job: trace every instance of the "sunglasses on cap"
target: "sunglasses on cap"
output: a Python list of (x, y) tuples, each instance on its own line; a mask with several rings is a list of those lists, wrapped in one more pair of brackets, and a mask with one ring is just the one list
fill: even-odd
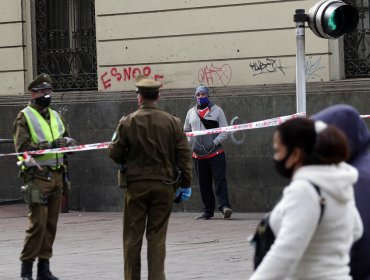
[(43, 93), (45, 95), (50, 94), (52, 93), (52, 89), (48, 88), (43, 88), (45, 89), (39, 89), (33, 90), (35, 89), (31, 90), (37, 93)]

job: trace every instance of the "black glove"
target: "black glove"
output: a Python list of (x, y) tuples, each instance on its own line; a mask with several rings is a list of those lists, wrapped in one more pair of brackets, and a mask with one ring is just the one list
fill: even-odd
[(52, 143), (50, 142), (45, 141), (40, 143), (39, 142), (39, 146), (38, 144), (40, 150), (43, 150), (52, 148)]
[(64, 138), (59, 138), (51, 142), (51, 148), (63, 148), (67, 146), (67, 140)]
[(73, 146), (77, 146), (78, 144), (76, 140), (72, 138), (68, 137), (64, 137), (64, 138), (66, 141), (66, 146), (68, 147)]

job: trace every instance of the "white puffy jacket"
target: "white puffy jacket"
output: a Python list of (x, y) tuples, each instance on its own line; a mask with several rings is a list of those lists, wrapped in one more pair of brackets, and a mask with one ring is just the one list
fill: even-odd
[[(273, 210), (270, 217), (270, 224), (276, 238), (274, 243), (255, 273), (251, 276), (250, 280), (271, 279), (279, 280), (288, 279), (343, 280), (352, 279), (349, 275), (349, 254), (352, 243), (361, 237), (363, 230), (362, 222), (354, 203), (354, 193), (352, 185), (357, 181), (358, 174), (356, 169), (345, 163), (341, 163), (337, 165), (320, 165), (304, 166), (298, 169), (294, 175), (291, 184), (284, 189), (282, 199)], [(320, 187), (321, 194), (325, 199), (325, 207), (322, 219), (319, 224), (320, 209), (319, 196), (310, 182)]]

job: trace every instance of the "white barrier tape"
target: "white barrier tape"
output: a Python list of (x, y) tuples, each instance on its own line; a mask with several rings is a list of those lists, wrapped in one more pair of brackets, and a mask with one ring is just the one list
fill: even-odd
[[(108, 148), (108, 146), (110, 142), (102, 142), (100, 143), (88, 144), (69, 147), (59, 148), (41, 150), (31, 151), (29, 151), (25, 152), (29, 155), (39, 155), (51, 153), (64, 153), (75, 152), (91, 150), (95, 150), (104, 149)], [(16, 153), (0, 154), (0, 157), (9, 156), (17, 156), (22, 155), (25, 153), (23, 152), (21, 153)]]
[(185, 133), (189, 137), (205, 135), (220, 133), (225, 132), (233, 132), (243, 130), (262, 128), (273, 126), (276, 126), (290, 119), (302, 117), (304, 117), (307, 115), (304, 113), (298, 113), (296, 114), (268, 119), (266, 120), (249, 123), (218, 128), (198, 131), (196, 131)]
[[(224, 132), (231, 132), (243, 130), (274, 126), (278, 125), (285, 121), (289, 119), (300, 117), (305, 117), (305, 113), (299, 113), (291, 115), (275, 118), (249, 123), (224, 127), (200, 131), (189, 132), (185, 134), (189, 137), (204, 135), (214, 134)], [(77, 152), (91, 150), (95, 150), (104, 149), (108, 148), (109, 142), (101, 142), (103, 143), (88, 144), (70, 147), (30, 151), (26, 152), (30, 155), (40, 155), (50, 153), (60, 153)], [(7, 154), (0, 154), (0, 157), (9, 156), (19, 156), (25, 153), (9, 153)]]
[(361, 118), (370, 118), (370, 115), (360, 115)]
[[(234, 132), (238, 131), (276, 126), (290, 119), (301, 117), (305, 117), (307, 115), (304, 113), (298, 113), (291, 115), (278, 117), (256, 122), (242, 124), (212, 129), (199, 131), (195, 131), (186, 133), (186, 136), (191, 137), (205, 135), (220, 133), (225, 132)], [(50, 153), (60, 153), (77, 152), (90, 150), (94, 150), (107, 149), (110, 142), (102, 142), (100, 143), (88, 144), (70, 147), (40, 150), (26, 152), (30, 155), (40, 155)], [(0, 157), (11, 156), (17, 156), (25, 154), (23, 153), (9, 153), (7, 154), (0, 154)], [(370, 118), (370, 115), (360, 115), (361, 118)]]
[(23, 160), (18, 161), (17, 164), (19, 167), (23, 165), (27, 165), (27, 164), (31, 163), (35, 166), (40, 170), (44, 170), (43, 169), (37, 162), (33, 157), (26, 152), (22, 154), (22, 156)]
[[(305, 112), (296, 114), (275, 118), (249, 123), (224, 127), (213, 129), (199, 131), (189, 132), (185, 135), (189, 137), (197, 136), (213, 134), (225, 132), (233, 132), (243, 130), (259, 128), (274, 126), (278, 125), (285, 121), (289, 119), (300, 117), (305, 117)], [(50, 153), (60, 153), (77, 152), (91, 150), (95, 150), (104, 149), (108, 148), (109, 142), (103, 142), (101, 143), (89, 144), (70, 147), (40, 150), (26, 152), (30, 155), (40, 155)], [(0, 157), (9, 156), (16, 156), (24, 154), (22, 153), (10, 153), (8, 154), (0, 154)]]

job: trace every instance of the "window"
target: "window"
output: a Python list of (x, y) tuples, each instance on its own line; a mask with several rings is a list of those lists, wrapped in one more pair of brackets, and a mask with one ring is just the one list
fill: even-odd
[(370, 77), (370, 41), (369, 18), (369, 2), (362, 0), (348, 0), (347, 3), (352, 5), (356, 7), (359, 11), (360, 19), (357, 28), (353, 33), (349, 34), (344, 37), (345, 67), (345, 72), (346, 78), (357, 78)]
[(36, 0), (35, 5), (37, 57), (37, 73), (39, 74), (44, 72), (50, 74), (53, 79), (54, 91), (90, 90), (97, 89), (96, 39), (95, 18), (95, 0)]

